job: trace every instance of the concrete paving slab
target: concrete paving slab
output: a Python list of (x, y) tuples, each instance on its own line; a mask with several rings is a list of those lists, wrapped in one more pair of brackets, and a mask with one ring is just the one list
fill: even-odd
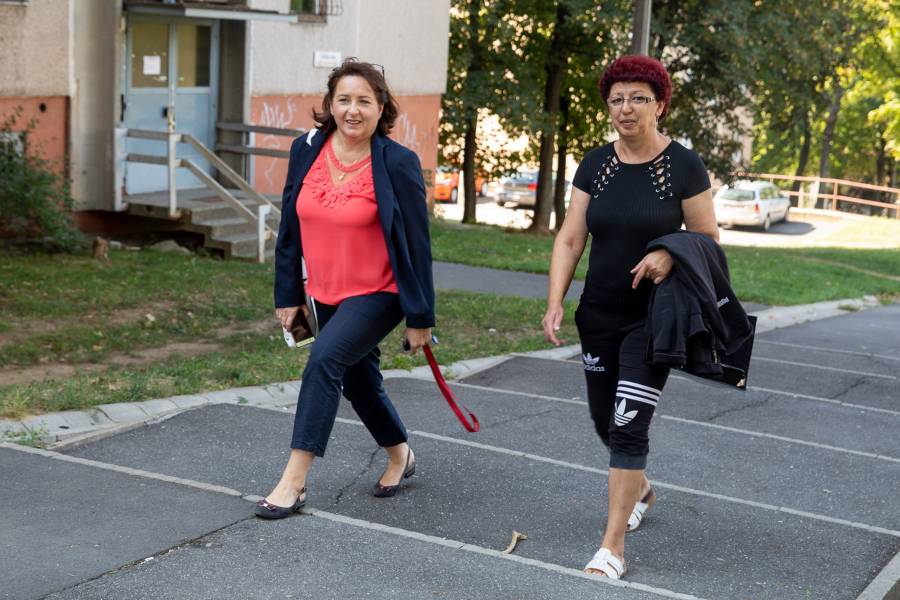
[(762, 334), (761, 339), (792, 343), (810, 346), (817, 346), (883, 355), (896, 358), (900, 357), (900, 302), (890, 305), (799, 325)]
[(0, 490), (0, 586), (0, 598), (19, 600), (38, 598), (100, 575), (125, 563), (144, 558), (247, 517), (247, 502), (235, 498), (92, 468), (0, 447), (0, 469), (4, 480)]
[[(596, 548), (605, 510), (603, 475), (416, 435), (412, 438), (420, 460), (417, 474), (397, 497), (386, 501), (371, 497), (370, 488), (383, 467), (383, 460), (362, 426), (338, 422), (327, 458), (318, 463), (309, 482), (312, 506), (366, 520), (497, 549), (505, 547), (513, 529), (530, 535), (520, 555), (580, 569)], [(645, 529), (628, 537), (628, 555), (632, 581), (707, 597), (778, 597), (853, 598), (900, 547), (900, 538), (666, 488)], [(291, 420), (291, 415), (239, 406), (218, 406), (192, 411), (161, 423), (77, 449), (76, 454), (224, 485), (244, 491), (268, 488), (277, 477), (286, 454), (283, 450)], [(568, 458), (580, 444), (598, 446), (589, 436), (577, 433), (586, 429), (583, 416), (579, 425), (557, 436), (560, 445), (572, 440)], [(478, 407), (493, 428), (495, 417), (487, 401)], [(401, 411), (413, 427), (412, 406), (398, 399)], [(516, 415), (506, 415), (508, 422), (496, 430), (509, 433)], [(489, 438), (482, 433), (464, 439), (483, 442)], [(546, 437), (533, 443), (548, 445)]]
[(661, 597), (653, 594), (627, 589), (509, 561), (310, 516), (300, 516), (281, 522), (245, 521), (186, 544), (147, 563), (139, 563), (47, 598), (55, 600), (118, 598), (215, 600), (257, 598), (296, 598), (330, 600), (401, 598), (491, 599), (512, 598), (524, 600), (609, 598), (615, 600), (640, 600)]
[[(658, 415), (666, 415), (745, 429), (900, 458), (897, 446), (897, 429), (900, 424), (900, 416), (864, 410), (813, 400), (753, 390), (741, 391), (673, 373), (666, 385), (658, 411)], [(505, 363), (463, 379), (461, 383), (586, 401), (586, 391), (581, 363), (514, 357)]]
[(180, 396), (170, 397), (169, 400), (176, 404), (180, 409), (188, 409), (204, 405), (208, 403), (207, 399), (201, 396), (195, 395), (182, 395)]
[[(864, 452), (897, 456), (895, 439), (900, 415), (888, 414), (840, 405), (837, 400), (829, 402), (758, 390), (754, 388), (742, 391), (673, 372), (667, 383), (658, 414), (709, 422), (854, 449)], [(515, 357), (503, 364), (464, 379), (459, 383), (587, 401), (582, 367), (580, 363)], [(894, 400), (889, 396), (882, 399), (887, 405)], [(893, 392), (895, 399), (899, 391)]]
[(169, 413), (177, 410), (180, 408), (173, 401), (166, 399), (155, 399), (141, 402), (143, 410), (149, 414), (158, 415)]
[(129, 422), (142, 420), (147, 418), (148, 414), (140, 407), (140, 403), (113, 403), (95, 406), (95, 407), (113, 421), (120, 422)]
[(776, 362), (764, 362), (753, 360), (751, 366), (749, 384), (752, 387), (778, 390), (822, 397), (859, 405), (896, 411), (900, 411), (900, 382), (893, 379), (876, 378), (863, 374), (838, 372)]
[[(695, 489), (780, 506), (784, 506), (900, 531), (900, 504), (894, 500), (896, 484), (900, 479), (900, 462), (889, 462), (775, 440), (748, 436), (675, 421), (656, 419), (651, 434), (650, 475), (662, 481)], [(428, 382), (409, 380), (391, 380), (388, 386), (407, 427), (495, 445), (585, 465), (606, 468), (608, 455), (595, 434), (585, 407), (531, 398), (524, 398), (468, 389), (459, 390), (459, 398), (479, 415), (483, 430), (477, 435), (465, 434), (451, 414), (430, 391)], [(893, 436), (894, 455), (900, 458), (900, 439)], [(348, 406), (342, 406), (341, 416), (355, 418)]]
[[(763, 339), (757, 339), (754, 345), (753, 354), (754, 358), (761, 358), (805, 363), (839, 369), (847, 369), (863, 372), (867, 372), (896, 377), (900, 372), (900, 356), (894, 361), (883, 355), (873, 355), (860, 352), (849, 351), (794, 345), (787, 346), (780, 342), (775, 342)], [(897, 334), (900, 335), (900, 329)]]

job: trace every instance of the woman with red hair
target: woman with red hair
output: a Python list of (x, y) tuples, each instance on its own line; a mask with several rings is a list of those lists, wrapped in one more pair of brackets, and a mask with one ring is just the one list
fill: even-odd
[(542, 323), (547, 340), (558, 346), (562, 343), (556, 336), (564, 315), (563, 300), (590, 233), (592, 239), (587, 276), (575, 318), (581, 342), (590, 413), (602, 442), (610, 449), (607, 524), (600, 548), (584, 569), (616, 580), (625, 574), (625, 532), (635, 530), (657, 498), (645, 474), (650, 421), (668, 375), (668, 367), (645, 362), (648, 337), (644, 329), (651, 289), (668, 277), (674, 262), (666, 250), (645, 251), (649, 241), (682, 228), (719, 239), (706, 167), (698, 155), (658, 130), (668, 111), (673, 87), (665, 67), (655, 58), (628, 55), (611, 62), (598, 84), (619, 138), (586, 154), (575, 175), (568, 212), (555, 240), (551, 262), (547, 310)]

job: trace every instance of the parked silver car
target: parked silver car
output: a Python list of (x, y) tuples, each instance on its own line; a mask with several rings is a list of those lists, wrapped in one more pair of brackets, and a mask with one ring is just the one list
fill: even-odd
[[(533, 208), (536, 203), (536, 195), (538, 176), (538, 170), (521, 170), (511, 176), (501, 179), (495, 200), (498, 205), (519, 208)], [(566, 203), (568, 203), (571, 190), (571, 182), (566, 180)], [(555, 183), (555, 173), (551, 184)]]
[(729, 226), (733, 225), (756, 226), (768, 231), (772, 223), (788, 220), (791, 203), (789, 199), (783, 195), (780, 189), (768, 181), (738, 181), (730, 186), (724, 186), (717, 191), (714, 197), (714, 206), (717, 222), (721, 225)]

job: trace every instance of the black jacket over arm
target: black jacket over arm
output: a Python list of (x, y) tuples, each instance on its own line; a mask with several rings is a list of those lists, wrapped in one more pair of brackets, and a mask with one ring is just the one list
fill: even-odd
[[(391, 265), (399, 293), (399, 300), (409, 328), (427, 328), (435, 325), (434, 306), (435, 302), (426, 193), (419, 160), (415, 153), (387, 137), (375, 134), (371, 143), (372, 167), (377, 207)], [(301, 306), (304, 302), (301, 268), (302, 249), (299, 221), (296, 210), (296, 201), (303, 180), (323, 146), (327, 136), (313, 129), (309, 134), (295, 139), (291, 147), (288, 171), (282, 201), (282, 211), (275, 253), (275, 279), (274, 298), (276, 307)]]
[(692, 374), (745, 388), (754, 333), (755, 317), (748, 317), (731, 288), (727, 261), (721, 246), (711, 238), (703, 234), (681, 231), (652, 240), (647, 246), (647, 252), (664, 248), (672, 256), (674, 263), (671, 275), (653, 289), (648, 309), (646, 328), (650, 342), (647, 361), (683, 369)]

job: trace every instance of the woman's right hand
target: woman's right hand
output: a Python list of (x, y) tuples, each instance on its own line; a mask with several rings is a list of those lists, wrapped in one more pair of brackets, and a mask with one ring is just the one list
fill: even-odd
[(288, 307), (276, 308), (275, 311), (276, 318), (281, 324), (283, 329), (290, 330), (298, 310), (302, 310), (305, 317), (308, 318), (309, 312), (308, 308), (305, 306), (295, 306), (293, 307)]
[(549, 305), (542, 320), (542, 326), (546, 339), (557, 347), (563, 344), (564, 340), (557, 338), (556, 333), (560, 328), (564, 314), (564, 309), (561, 303), (560, 304)]

